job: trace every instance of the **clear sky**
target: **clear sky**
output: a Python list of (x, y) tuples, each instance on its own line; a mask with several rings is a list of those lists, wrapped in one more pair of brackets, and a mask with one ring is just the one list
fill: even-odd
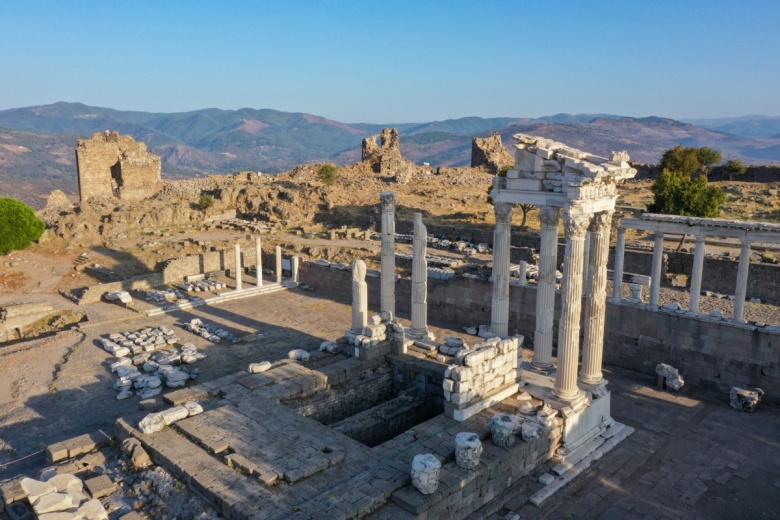
[(212, 107), (231, 109), (247, 107), (311, 113), (345, 122), (401, 123), (474, 116), (535, 117), (563, 112), (687, 118), (780, 114), (780, 1), (689, 0), (543, 1), (501, 0), (331, 1), (327, 0), (171, 1), (0, 0), (0, 109), (69, 101), (125, 110), (176, 112)]

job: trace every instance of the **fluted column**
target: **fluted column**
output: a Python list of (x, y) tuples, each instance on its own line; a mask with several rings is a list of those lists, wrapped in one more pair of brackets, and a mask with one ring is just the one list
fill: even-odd
[(534, 337), (534, 353), (532, 367), (542, 370), (553, 369), (552, 354), (557, 257), (558, 225), (561, 209), (553, 207), (541, 207), (540, 211), (541, 233), (536, 306), (536, 319)]
[(276, 283), (280, 284), (282, 281), (282, 252), (280, 246), (275, 246), (275, 254), (276, 270), (275, 274), (276, 278)]
[(257, 235), (255, 240), (256, 258), (256, 266), (257, 276), (256, 283), (258, 287), (262, 285), (263, 281), (262, 274), (262, 257), (261, 238)]
[(650, 305), (656, 308), (659, 304), (660, 288), (662, 273), (663, 250), (664, 238), (664, 232), (656, 232), (654, 238), (654, 246), (652, 262), (650, 296)]
[(395, 290), (395, 217), (396, 192), (380, 192), (381, 212), (381, 237), (380, 310), (390, 312), (394, 318), (396, 313)]
[(558, 337), (558, 366), (555, 383), (552, 394), (563, 400), (573, 401), (582, 395), (577, 386), (577, 376), (582, 298), (582, 291), (584, 248), (585, 236), (590, 220), (589, 215), (564, 213), (564, 220), (566, 243), (564, 262), (564, 276), (561, 300), (562, 306)]
[(693, 265), (690, 290), (689, 310), (693, 312), (699, 312), (699, 303), (700, 299), (704, 257), (705, 257), (705, 246), (706, 236), (702, 235), (697, 235), (695, 244)]
[(427, 230), (422, 221), (422, 213), (414, 213), (414, 226), (412, 272), (412, 306), (411, 326), (409, 332), (410, 337), (418, 340), (429, 339), (430, 333), (427, 324), (427, 262), (426, 258), (427, 242)]
[(622, 298), (622, 285), (624, 266), (625, 234), (626, 229), (621, 227), (617, 231), (617, 240), (615, 250), (613, 277), (613, 297), (618, 299)]
[(352, 324), (350, 332), (354, 334), (362, 334), (364, 328), (368, 323), (368, 299), (367, 284), (365, 280), (366, 272), (366, 266), (363, 260), (356, 260), (353, 265), (352, 274), (352, 294), (353, 298), (352, 305)]
[(612, 217), (612, 212), (602, 212), (594, 216), (588, 234), (591, 238), (590, 245), (589, 265), (587, 270), (589, 274), (585, 281), (585, 301), (584, 340), (582, 352), (582, 364), (579, 377), (581, 382), (591, 385), (597, 385), (603, 381), (602, 368), (606, 303), (607, 266), (609, 253), (609, 240)]
[(493, 291), (491, 311), (491, 331), (500, 336), (508, 336), (509, 299), (510, 255), (510, 247), (512, 212), (512, 204), (504, 203), (495, 203), (494, 208), (496, 222), (494, 232), (493, 255)]
[(235, 270), (236, 290), (242, 290), (242, 273), (241, 256), (241, 252), (240, 245), (236, 243), (235, 248)]
[(750, 261), (751, 247), (751, 241), (746, 239), (742, 239), (740, 256), (737, 274), (737, 283), (735, 293), (733, 319), (739, 321), (744, 321), (744, 308), (746, 296), (748, 278)]

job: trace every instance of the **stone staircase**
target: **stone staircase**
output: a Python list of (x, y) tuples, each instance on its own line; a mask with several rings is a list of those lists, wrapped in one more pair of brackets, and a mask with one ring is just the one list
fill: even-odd
[(167, 313), (205, 305), (213, 305), (227, 301), (265, 294), (297, 287), (298, 283), (288, 280), (281, 283), (265, 283), (261, 287), (253, 286), (245, 288), (239, 291), (234, 290), (218, 293), (213, 296), (204, 298), (194, 297), (189, 301), (185, 302), (165, 305), (164, 306), (146, 311), (147, 316), (155, 316)]

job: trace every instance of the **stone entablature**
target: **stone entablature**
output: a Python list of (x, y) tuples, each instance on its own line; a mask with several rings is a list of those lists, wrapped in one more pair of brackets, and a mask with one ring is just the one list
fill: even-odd
[(159, 191), (163, 185), (161, 178), (161, 161), (160, 157), (147, 151), (146, 143), (136, 142), (131, 136), (121, 136), (115, 131), (106, 133), (96, 132), (89, 140), (79, 140), (76, 150), (76, 157), (80, 199), (84, 201), (94, 198), (116, 198), (124, 200), (142, 200), (151, 196)]
[(686, 234), (698, 236), (708, 236), (725, 237), (746, 239), (752, 242), (761, 242), (780, 243), (780, 224), (715, 218), (705, 218), (671, 215), (644, 213), (638, 218), (626, 218), (621, 220), (621, 226), (630, 229), (677, 234)]

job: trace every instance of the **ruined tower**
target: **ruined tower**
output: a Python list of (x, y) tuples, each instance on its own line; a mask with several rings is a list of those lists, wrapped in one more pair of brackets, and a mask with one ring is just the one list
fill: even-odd
[(140, 200), (150, 197), (162, 188), (161, 173), (161, 161), (160, 157), (147, 151), (146, 143), (136, 142), (131, 136), (121, 136), (115, 131), (106, 133), (96, 132), (89, 140), (79, 140), (76, 150), (76, 157), (80, 199), (84, 201), (93, 198), (115, 198), (123, 200)]

